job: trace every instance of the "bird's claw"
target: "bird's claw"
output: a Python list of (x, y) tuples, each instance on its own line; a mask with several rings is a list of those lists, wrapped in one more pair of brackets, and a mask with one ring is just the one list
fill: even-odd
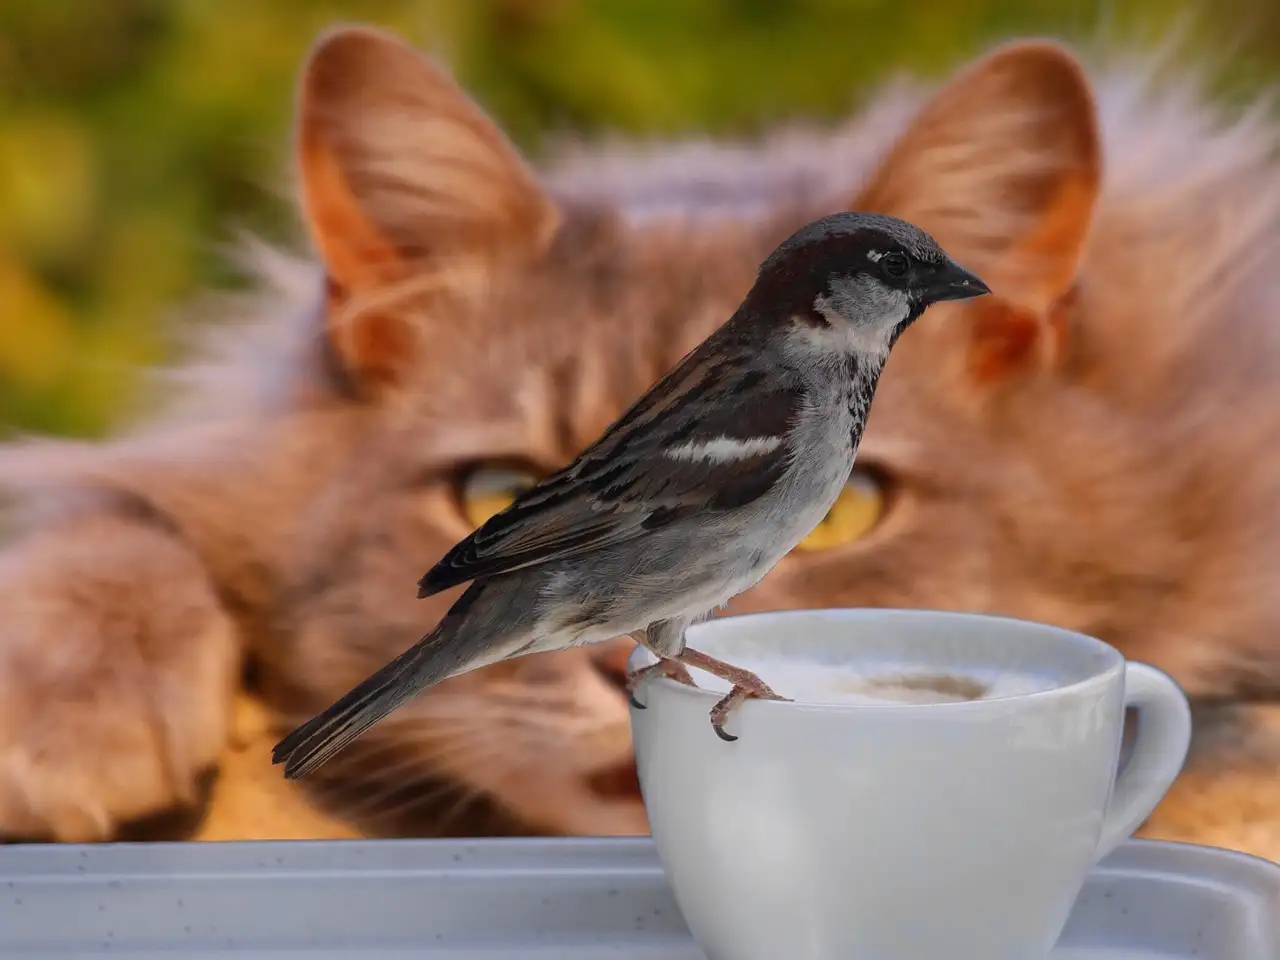
[(736, 683), (727, 695), (720, 700), (710, 711), (711, 725), (717, 736), (725, 742), (734, 742), (739, 738), (724, 729), (729, 713), (746, 699), (759, 699), (785, 701), (789, 699), (779, 695), (761, 680), (755, 678), (747, 681)]
[(673, 659), (660, 659), (658, 662), (639, 669), (630, 675), (627, 680), (626, 691), (629, 702), (635, 708), (641, 710), (647, 709), (646, 705), (639, 702), (634, 695), (635, 689), (646, 680), (657, 675), (668, 677), (686, 685), (696, 688), (696, 684), (684, 665)]
[[(710, 712), (712, 727), (717, 736), (725, 742), (735, 742), (739, 737), (727, 732), (724, 727), (730, 712), (747, 699), (760, 699), (782, 701), (789, 699), (779, 695), (754, 674), (735, 670), (732, 675), (735, 681), (729, 693), (716, 703)], [(648, 709), (646, 705), (639, 702), (635, 696), (636, 688), (651, 677), (665, 676), (692, 687), (696, 686), (686, 666), (677, 660), (664, 658), (655, 663), (639, 669), (628, 677), (626, 688), (627, 697), (632, 706), (639, 710)]]
[(734, 742), (739, 738), (735, 735), (729, 734), (724, 730), (723, 725), (712, 721), (712, 727), (717, 736), (725, 742)]

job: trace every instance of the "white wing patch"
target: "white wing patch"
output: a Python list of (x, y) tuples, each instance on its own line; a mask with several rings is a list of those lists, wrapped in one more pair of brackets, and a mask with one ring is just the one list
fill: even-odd
[(688, 462), (705, 461), (713, 463), (727, 463), (754, 458), (771, 452), (781, 445), (782, 439), (778, 437), (760, 437), (739, 439), (722, 436), (708, 440), (687, 442), (666, 450), (663, 454), (669, 459)]

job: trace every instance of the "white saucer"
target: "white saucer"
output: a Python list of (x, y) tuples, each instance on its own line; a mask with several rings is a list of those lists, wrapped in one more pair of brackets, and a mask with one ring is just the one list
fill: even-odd
[[(0, 848), (0, 958), (171, 957), (180, 960), (239, 957), (303, 960), (596, 960), (702, 960), (673, 901), (648, 838), (451, 841), (344, 841), (70, 846), (18, 845)], [(1131, 840), (1092, 872), (1053, 960), (1271, 960), (1280, 957), (1280, 866), (1241, 854), (1181, 844)]]

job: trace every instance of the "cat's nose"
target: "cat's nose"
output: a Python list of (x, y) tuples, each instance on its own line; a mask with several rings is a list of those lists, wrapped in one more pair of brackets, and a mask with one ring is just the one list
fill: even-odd
[(598, 649), (592, 650), (592, 663), (596, 670), (612, 685), (621, 690), (625, 689), (627, 677), (626, 662), (637, 644), (629, 638), (620, 638), (596, 645)]

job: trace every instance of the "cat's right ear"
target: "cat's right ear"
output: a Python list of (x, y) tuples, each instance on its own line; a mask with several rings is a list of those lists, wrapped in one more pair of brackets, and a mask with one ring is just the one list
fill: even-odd
[(339, 360), (359, 381), (395, 381), (414, 357), (418, 331), (377, 295), (410, 278), (447, 288), (451, 277), (499, 267), (512, 258), (535, 256), (548, 243), (560, 220), (556, 208), (510, 142), (442, 68), (394, 36), (366, 27), (344, 27), (326, 33), (315, 45), (302, 73), (297, 107), (296, 158), (303, 212), (309, 232), (326, 269), (329, 289), (328, 334)]

